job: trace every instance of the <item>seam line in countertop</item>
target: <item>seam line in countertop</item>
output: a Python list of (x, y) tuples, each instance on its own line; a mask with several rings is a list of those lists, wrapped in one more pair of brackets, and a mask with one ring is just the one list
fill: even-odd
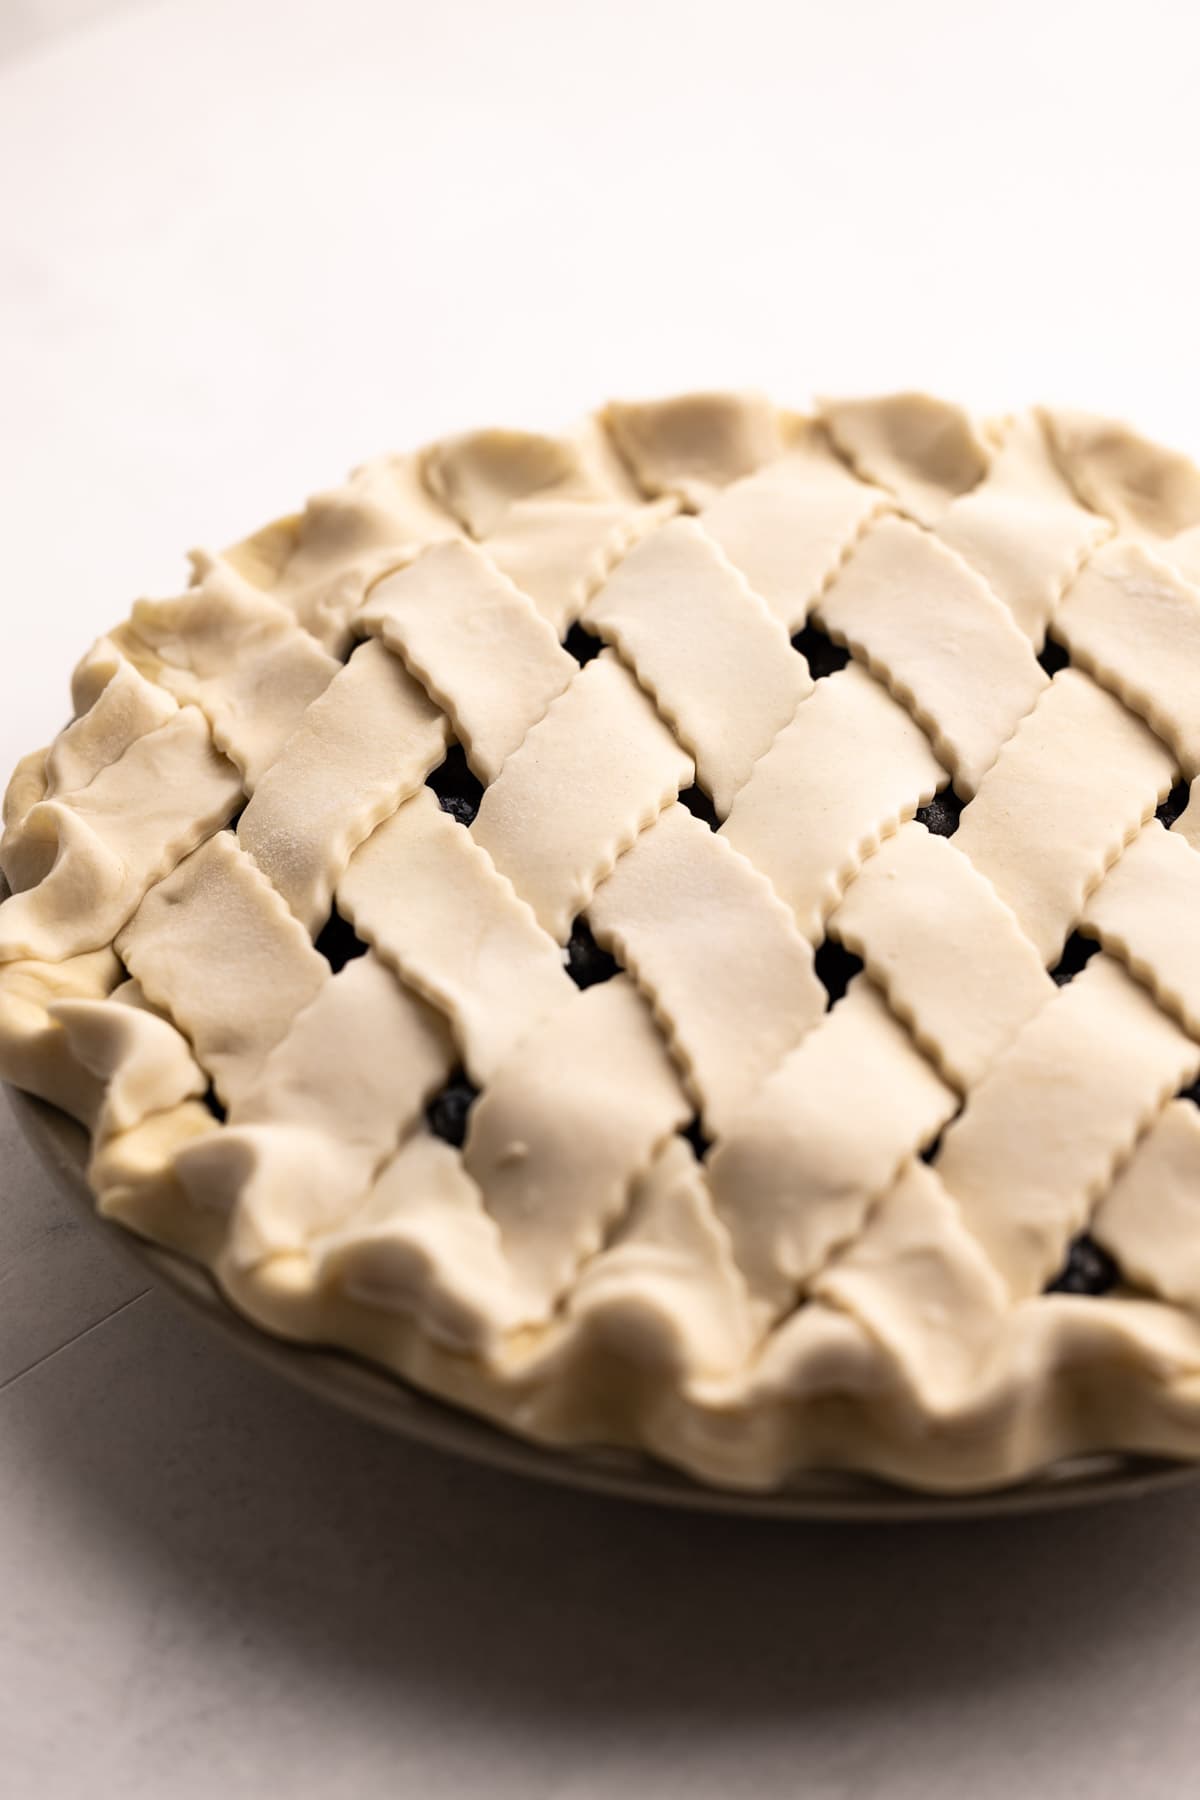
[(111, 1321), (154, 1290), (148, 1286), (129, 1298), (111, 1311), (82, 1329), (63, 1343), (48, 1351), (23, 1368), (0, 1382), (0, 1395), (14, 1386), (18, 1382), (38, 1369)]

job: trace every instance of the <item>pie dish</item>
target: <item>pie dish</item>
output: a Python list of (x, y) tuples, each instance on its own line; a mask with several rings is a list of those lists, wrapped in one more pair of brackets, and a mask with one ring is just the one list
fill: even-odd
[(485, 430), (366, 465), (346, 485), (219, 556), (197, 554), (183, 595), (141, 603), (75, 670), (73, 724), (18, 766), (5, 800), (0, 919), (0, 1074), (89, 1127), (91, 1186), (103, 1215), (208, 1267), (233, 1306), (270, 1333), (346, 1349), (540, 1444), (634, 1446), (715, 1486), (767, 1492), (806, 1468), (859, 1471), (929, 1491), (970, 1494), (1090, 1452), (1200, 1457), (1200, 799), (1200, 470), (1117, 423), (1045, 408), (990, 423), (923, 395), (827, 403), (803, 417), (749, 396), (696, 395), (609, 407), (563, 438)]

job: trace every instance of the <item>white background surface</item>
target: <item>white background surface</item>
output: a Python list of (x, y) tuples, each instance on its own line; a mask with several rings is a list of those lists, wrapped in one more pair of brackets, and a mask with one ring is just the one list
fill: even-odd
[[(183, 546), (220, 543), (282, 511), (368, 453), (470, 423), (558, 424), (607, 394), (757, 382), (796, 402), (814, 391), (925, 384), (998, 408), (1040, 396), (1127, 413), (1157, 434), (1200, 449), (1196, 197), (1199, 24), (1190, 6), (861, 0), (793, 3), (338, 0), (0, 0), (0, 764), (58, 728), (74, 656), (139, 594), (181, 584)], [(154, 1295), (53, 1197), (0, 1107), (0, 1791), (16, 1800), (429, 1796), (524, 1800), (776, 1800), (999, 1800), (1012, 1794), (1170, 1800), (1195, 1790), (1200, 1740), (1200, 1492), (1093, 1515), (989, 1526), (883, 1531), (748, 1530), (545, 1493), (390, 1443), (275, 1386)]]

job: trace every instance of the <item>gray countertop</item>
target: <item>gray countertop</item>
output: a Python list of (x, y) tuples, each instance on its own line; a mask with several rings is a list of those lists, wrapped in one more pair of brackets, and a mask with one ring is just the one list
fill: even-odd
[[(0, 372), (4, 585), (0, 605), (0, 764), (56, 729), (74, 656), (141, 591), (171, 591), (185, 544), (231, 539), (374, 450), (491, 418), (553, 426), (608, 392), (761, 381), (783, 394), (921, 382), (995, 406), (1050, 395), (1130, 414), (1164, 438), (1200, 443), (1191, 97), (1200, 24), (1185, 7), (1016, 0), (1009, 7), (621, 0), (604, 7), (399, 0), (6, 0), (0, 18)], [(15, 1800), (330, 1800), (405, 1795), (494, 1800), (958, 1800), (1175, 1799), (1194, 1790), (1200, 1747), (1200, 1490), (1040, 1519), (883, 1528), (786, 1528), (657, 1513), (517, 1482), (386, 1438), (278, 1383), (157, 1292), (53, 1191), (0, 1100), (0, 1790)]]

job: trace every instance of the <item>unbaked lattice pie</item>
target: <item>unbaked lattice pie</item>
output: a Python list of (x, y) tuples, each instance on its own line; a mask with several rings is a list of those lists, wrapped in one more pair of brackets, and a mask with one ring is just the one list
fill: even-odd
[(986, 424), (924, 396), (831, 403), (805, 418), (741, 396), (612, 406), (563, 439), (488, 430), (366, 465), (345, 485), (220, 556), (197, 555), (185, 594), (140, 604), (77, 668), (74, 723), (12, 779), (0, 863), (14, 894), (0, 909), (0, 1072), (92, 1128), (91, 1182), (103, 1213), (208, 1263), (231, 1302), (270, 1331), (354, 1349), (442, 1395), (548, 1443), (638, 1445), (710, 1482), (761, 1489), (812, 1466), (869, 1471), (930, 1489), (982, 1488), (1088, 1449), (1200, 1454), (1200, 797), (1200, 471), (1115, 423), (1045, 410)]

